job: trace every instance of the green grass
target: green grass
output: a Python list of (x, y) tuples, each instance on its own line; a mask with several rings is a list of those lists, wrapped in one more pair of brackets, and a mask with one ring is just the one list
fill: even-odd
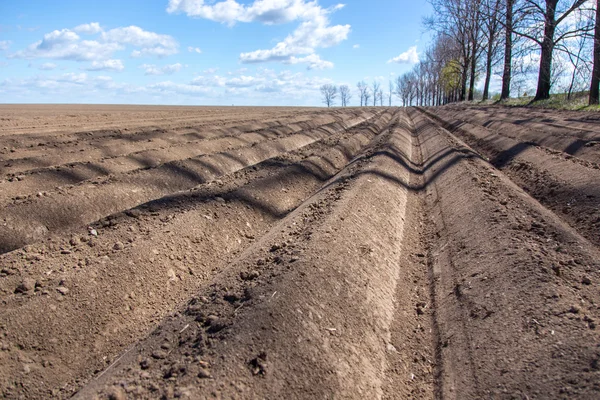
[(564, 93), (552, 94), (550, 99), (533, 102), (533, 96), (530, 96), (511, 99), (496, 104), (500, 104), (510, 106), (525, 106), (535, 108), (566, 110), (595, 111), (600, 111), (600, 106), (588, 106), (588, 100), (589, 92), (585, 91), (583, 92), (573, 93), (570, 100), (567, 98), (567, 94)]
[(480, 101), (474, 101), (469, 103), (476, 105), (480, 105), (484, 104), (489, 105), (502, 105), (510, 107), (526, 107), (563, 110), (594, 111), (600, 111), (600, 105), (588, 106), (588, 100), (589, 92), (585, 91), (572, 94), (571, 99), (567, 99), (567, 95), (564, 93), (552, 94), (550, 99), (533, 102), (533, 96), (527, 96), (515, 98), (511, 98), (500, 102), (496, 99), (492, 99), (484, 102)]

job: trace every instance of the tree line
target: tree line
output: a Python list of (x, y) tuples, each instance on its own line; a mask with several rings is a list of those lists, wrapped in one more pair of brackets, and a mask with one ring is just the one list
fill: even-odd
[[(435, 10), (433, 15), (424, 20), (425, 27), (435, 33), (432, 43), (420, 56), (420, 62), (411, 70), (390, 83), (385, 96), (391, 106), (392, 96), (398, 97), (403, 105), (440, 105), (457, 101), (474, 100), (477, 90), (476, 85), (483, 79), (482, 101), (491, 97), (490, 86), (495, 75), (501, 82), (500, 100), (505, 100), (515, 94), (520, 97), (532, 82), (536, 84), (534, 101), (549, 99), (552, 92), (566, 92), (569, 99), (574, 92), (589, 90), (589, 105), (598, 104), (600, 99), (600, 0), (428, 0)], [(361, 105), (383, 105), (384, 95), (380, 82), (358, 82), (357, 89)], [(348, 86), (324, 85), (321, 89), (325, 104), (333, 106), (339, 92), (343, 107), (347, 105), (351, 95)]]

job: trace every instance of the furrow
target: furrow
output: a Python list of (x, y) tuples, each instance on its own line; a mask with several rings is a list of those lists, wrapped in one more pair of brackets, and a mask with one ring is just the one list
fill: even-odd
[[(99, 392), (107, 393), (115, 382), (121, 381), (143, 398), (186, 392), (191, 398), (201, 398), (212, 392), (218, 397), (275, 398), (375, 398), (383, 396), (390, 326), (393, 320), (395, 290), (400, 268), (397, 262), (401, 249), (409, 172), (399, 160), (410, 159), (410, 135), (406, 130), (393, 128), (378, 144), (356, 160), (306, 202), (274, 227), (260, 241), (245, 251), (191, 301), (183, 312), (165, 320), (159, 329), (75, 397), (86, 398)], [(157, 353), (161, 347), (171, 349), (165, 353)], [(149, 367), (142, 371), (138, 357), (144, 365)], [(163, 381), (166, 372), (172, 379)]]
[[(167, 146), (162, 146), (150, 150), (132, 151), (122, 156), (107, 157), (103, 156), (96, 161), (76, 162), (64, 163), (58, 166), (23, 171), (17, 176), (13, 176), (6, 181), (0, 182), (0, 202), (14, 199), (23, 200), (29, 196), (40, 194), (47, 195), (49, 191), (59, 186), (72, 185), (88, 180), (109, 175), (118, 175), (141, 169), (151, 169), (170, 162), (257, 145), (259, 143), (316, 129), (339, 129), (340, 124), (331, 119), (321, 119), (319, 121), (271, 128), (245, 133), (240, 133), (223, 136), (217, 135), (213, 138), (175, 144), (171, 143)], [(87, 159), (100, 156), (89, 150), (78, 154)], [(56, 157), (64, 162), (64, 155)], [(138, 145), (132, 145), (131, 150), (136, 149)], [(119, 153), (123, 153), (125, 149), (120, 148)], [(13, 163), (12, 167), (17, 166)]]
[[(286, 153), (208, 184), (202, 185), (191, 192), (170, 196), (93, 224), (89, 230), (76, 230), (69, 236), (57, 238), (4, 255), (0, 259), (9, 275), (1, 279), (4, 307), (1, 312), (3, 342), (9, 348), (7, 357), (0, 358), (0, 379), (3, 397), (13, 397), (18, 391), (29, 398), (68, 397), (94, 373), (107, 367), (129, 346), (144, 335), (166, 315), (175, 309), (202, 285), (208, 286), (227, 264), (267, 232), (275, 223), (293, 210), (342, 168), (380, 133), (391, 118), (388, 112), (373, 121), (313, 143), (293, 153)], [(36, 290), (25, 294), (14, 290), (25, 280), (36, 281)]]
[(435, 114), (446, 119), (450, 123), (456, 127), (460, 127), (464, 123), (474, 124), (493, 130), (498, 134), (526, 143), (531, 143), (581, 158), (581, 159), (600, 164), (600, 130), (594, 125), (581, 125), (574, 121), (563, 121), (559, 124), (554, 122), (555, 115), (550, 118), (524, 118), (532, 112), (525, 112), (524, 115), (508, 111), (503, 113), (498, 110), (493, 114), (486, 112), (481, 115), (481, 110), (476, 108), (465, 110), (461, 109), (457, 110), (451, 107), (435, 109)]
[(488, 159), (491, 164), (503, 171), (515, 182), (541, 203), (554, 212), (594, 244), (600, 245), (600, 212), (599, 208), (600, 194), (600, 169), (598, 164), (584, 162), (556, 153), (549, 152), (544, 149), (496, 134), (494, 131), (481, 127), (465, 124), (458, 128), (442, 119), (438, 119), (443, 125), (459, 136)]
[[(352, 127), (347, 123), (288, 136), (278, 140), (263, 142), (251, 147), (171, 162), (149, 170), (143, 170), (82, 184), (45, 196), (29, 198), (24, 201), (4, 207), (0, 214), (2, 221), (0, 228), (0, 251), (7, 252), (44, 238), (50, 234), (63, 232), (85, 225), (109, 215), (176, 192), (190, 189), (198, 185), (288, 152), (293, 151), (327, 137), (334, 133)], [(352, 124), (358, 124), (361, 120), (352, 120)]]
[(436, 397), (452, 399), (507, 398), (596, 398), (600, 390), (595, 381), (598, 359), (595, 347), (600, 337), (594, 326), (600, 315), (596, 305), (600, 299), (594, 287), (600, 279), (598, 250), (554, 214), (539, 204), (503, 174), (483, 160), (478, 154), (447, 131), (442, 130), (422, 113), (411, 110), (424, 158), (424, 181), (431, 232), (428, 245), (435, 313), (436, 351)]

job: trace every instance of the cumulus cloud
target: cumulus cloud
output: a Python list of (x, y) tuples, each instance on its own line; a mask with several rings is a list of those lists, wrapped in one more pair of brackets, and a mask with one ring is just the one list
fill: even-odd
[(42, 63), (38, 68), (38, 69), (43, 70), (52, 70), (56, 68), (57, 66), (56, 64), (52, 63)]
[[(241, 4), (234, 0), (227, 0), (218, 2), (210, 1), (206, 4), (205, 0), (170, 0), (167, 10), (170, 13), (184, 13), (191, 17), (203, 18), (222, 23), (232, 25), (238, 22), (258, 22), (269, 25), (286, 23), (300, 19), (308, 19), (315, 11), (320, 12), (321, 8), (316, 1), (296, 0), (255, 0), (252, 4), (248, 5)], [(343, 5), (335, 5), (332, 10), (338, 9), (343, 7)]]
[(285, 64), (293, 64), (306, 63), (308, 64), (307, 69), (310, 70), (317, 70), (330, 69), (334, 67), (333, 63), (328, 61), (322, 60), (319, 55), (315, 54), (311, 54), (304, 57), (299, 57), (291, 56), (289, 60), (284, 61)]
[(279, 72), (259, 67), (256, 72), (238, 71), (232, 76), (228, 75), (224, 76), (215, 75), (198, 77), (191, 81), (183, 82), (176, 82), (169, 80), (143, 85), (139, 85), (117, 82), (110, 77), (90, 75), (83, 73), (70, 73), (51, 75), (37, 75), (29, 78), (19, 79), (12, 78), (0, 80), (0, 92), (6, 99), (41, 99), (52, 101), (58, 98), (67, 101), (88, 101), (92, 99), (113, 102), (151, 102), (164, 103), (165, 101), (198, 104), (197, 102), (231, 104), (232, 98), (237, 103), (271, 105), (275, 104), (296, 105), (315, 105), (320, 103), (320, 95), (319, 88), (325, 83), (337, 83), (330, 79), (305, 75), (300, 72), (283, 71)]
[(3, 40), (1, 41), (0, 42), (0, 51), (3, 51), (8, 50), (12, 42), (8, 40)]
[(192, 95), (205, 95), (211, 92), (209, 89), (202, 87), (196, 85), (188, 84), (175, 83), (170, 81), (161, 82), (149, 85), (147, 87), (150, 91), (164, 93), (170, 93)]
[(93, 22), (88, 24), (83, 24), (76, 27), (72, 30), (78, 33), (91, 35), (99, 33), (103, 31), (98, 22)]
[(124, 70), (125, 68), (122, 61), (118, 59), (108, 59), (110, 60), (98, 61), (93, 61), (90, 66), (84, 68), (89, 71), (115, 71), (119, 72)]
[(290, 98), (290, 97), (299, 98), (318, 94), (320, 86), (326, 83), (333, 83), (331, 80), (317, 77), (307, 77), (301, 73), (293, 73), (289, 71), (276, 72), (269, 69), (259, 69), (254, 75), (242, 74), (238, 76), (201, 76), (197, 77), (190, 82), (191, 85), (207, 88), (220, 88), (225, 90), (225, 93), (252, 96), (252, 94), (268, 93), (283, 97)]
[(256, 0), (249, 5), (241, 4), (234, 0), (226, 0), (215, 3), (202, 0), (170, 0), (167, 10), (170, 13), (184, 13), (192, 17), (202, 18), (226, 24), (231, 26), (238, 22), (248, 23), (255, 22), (267, 25), (280, 24), (296, 21), (301, 21), (299, 26), (283, 40), (270, 49), (263, 49), (241, 53), (240, 58), (241, 63), (260, 63), (272, 61), (277, 61), (292, 64), (298, 63), (297, 59), (305, 59), (310, 68), (328, 68), (334, 64), (324, 61), (311, 64), (311, 58), (297, 56), (306, 56), (313, 55), (316, 49), (334, 46), (347, 39), (350, 29), (350, 25), (331, 25), (328, 15), (344, 7), (342, 3), (329, 8), (322, 8), (317, 1), (297, 0)]
[(188, 48), (188, 52), (194, 52), (200, 54), (202, 53), (202, 50), (200, 48), (196, 47), (189, 46)]
[(152, 64), (144, 64), (139, 67), (145, 70), (145, 75), (169, 75), (178, 72), (183, 66), (179, 63), (175, 63), (177, 64), (167, 65), (162, 67), (158, 67)]
[(141, 50), (137, 50), (132, 53), (133, 56), (150, 55), (155, 55), (161, 57), (178, 53), (178, 43), (172, 36), (146, 31), (139, 27), (135, 26), (128, 27), (116, 28), (102, 33), (102, 39), (107, 42), (112, 43), (125, 44), (129, 44), (137, 47), (141, 47)]
[[(132, 56), (140, 56), (151, 55), (161, 57), (177, 53), (179, 45), (173, 37), (143, 30), (142, 28), (135, 26), (117, 28), (107, 31), (103, 31), (97, 22), (78, 26), (72, 30), (68, 29), (56, 30), (44, 35), (43, 39), (32, 44), (23, 50), (18, 51), (8, 57), (26, 59), (45, 58), (78, 61), (108, 61), (116, 51), (124, 50), (128, 45), (139, 48), (132, 52)], [(78, 33), (90, 35), (96, 34), (95, 40), (82, 40)]]
[(407, 51), (400, 54), (400, 55), (389, 60), (388, 63), (409, 64), (416, 64), (419, 62), (419, 58), (417, 50), (417, 46), (411, 46)]

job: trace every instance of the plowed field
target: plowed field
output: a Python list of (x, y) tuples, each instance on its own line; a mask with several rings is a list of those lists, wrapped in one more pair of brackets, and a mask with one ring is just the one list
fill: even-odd
[(342, 109), (101, 106), (0, 106), (0, 397), (7, 398), (153, 399), (158, 398), (289, 399), (336, 398), (365, 399), (600, 398), (600, 164), (600, 129), (595, 114), (456, 106), (436, 108), (346, 108)]

